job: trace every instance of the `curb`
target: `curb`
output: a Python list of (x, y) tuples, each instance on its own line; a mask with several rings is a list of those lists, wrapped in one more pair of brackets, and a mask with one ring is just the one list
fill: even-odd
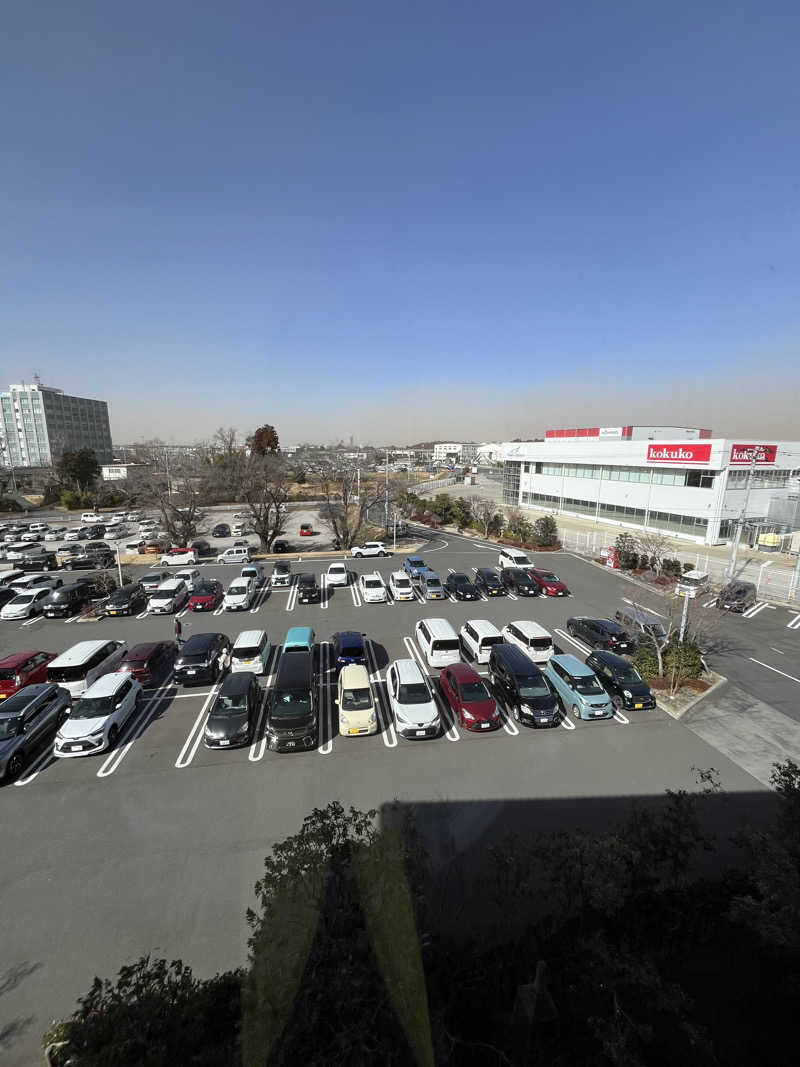
[(656, 703), (658, 708), (666, 713), (676, 720), (680, 720), (685, 714), (696, 706), (701, 701), (712, 694), (725, 683), (729, 680), (725, 677), (717, 673), (716, 680), (705, 692), (698, 694), (682, 708), (678, 710), (673, 706), (669, 706), (669, 698), (661, 698), (659, 693), (656, 696)]

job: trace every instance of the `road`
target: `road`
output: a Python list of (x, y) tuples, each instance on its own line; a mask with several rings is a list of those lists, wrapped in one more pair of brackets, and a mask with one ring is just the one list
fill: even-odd
[[(476, 604), (421, 602), (362, 605), (353, 587), (327, 590), (321, 605), (299, 605), (290, 592), (264, 593), (252, 612), (183, 617), (184, 635), (216, 629), (233, 636), (244, 629), (263, 627), (278, 646), (289, 625), (313, 625), (324, 667), (334, 631), (354, 628), (371, 638), (373, 686), (382, 708), (382, 731), (371, 738), (346, 739), (337, 734), (330, 674), (321, 681), (322, 731), (315, 751), (289, 756), (267, 752), (258, 739), (249, 748), (211, 752), (201, 745), (201, 732), (213, 689), (177, 690), (169, 681), (148, 691), (149, 703), (113, 753), (77, 760), (52, 761), (46, 755), (30, 764), (20, 782), (1, 788), (5, 851), (0, 882), (4, 968), (17, 976), (0, 1001), (2, 1022), (16, 1026), (5, 1064), (30, 1064), (48, 1020), (70, 1011), (95, 974), (112, 977), (122, 964), (147, 952), (188, 961), (201, 976), (244, 962), (247, 932), (244, 916), (269, 847), (298, 828), (305, 813), (334, 799), (366, 809), (399, 799), (411, 803), (616, 798), (657, 794), (669, 787), (696, 788), (694, 768), (717, 767), (723, 787), (736, 794), (764, 790), (764, 776), (748, 774), (748, 755), (702, 736), (707, 726), (674, 720), (659, 711), (540, 732), (508, 725), (491, 735), (471, 736), (452, 724), (439, 740), (415, 743), (398, 740), (388, 724), (383, 681), (389, 661), (415, 652), (414, 626), (419, 618), (445, 616), (458, 628), (466, 618), (485, 617), (499, 624), (532, 617), (552, 631), (566, 650), (582, 652), (564, 631), (571, 614), (608, 615), (634, 587), (619, 576), (566, 553), (538, 557), (566, 580), (574, 595), (568, 599), (494, 600)], [(792, 729), (798, 721), (800, 631), (786, 610), (763, 608), (747, 619), (713, 616), (716, 662), (744, 696), (740, 719), (755, 696)], [(172, 618), (148, 617), (100, 621), (38, 620), (27, 626), (0, 622), (4, 650), (39, 648), (59, 652), (87, 637), (118, 636), (130, 643), (172, 636)], [(456, 537), (434, 537), (423, 554), (440, 575), (497, 563), (497, 549)], [(486, 828), (474, 811), (457, 829), (458, 848), (467, 848)], [(386, 579), (397, 559), (350, 561), (354, 574), (377, 568)], [(229, 583), (239, 568), (203, 565), (203, 572)], [(305, 561), (293, 567), (322, 574), (328, 563)]]

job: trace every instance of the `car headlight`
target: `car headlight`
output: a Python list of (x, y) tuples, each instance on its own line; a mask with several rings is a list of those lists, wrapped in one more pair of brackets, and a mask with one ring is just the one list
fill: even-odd
[(475, 716), (469, 712), (466, 708), (462, 708), (462, 713), (465, 719), (472, 721), (474, 722)]
[(632, 699), (633, 695), (630, 691), (626, 690), (623, 691), (623, 696), (628, 699)]
[(376, 724), (377, 720), (376, 713), (374, 710), (370, 712), (369, 720), (368, 720), (370, 725)]
[(349, 717), (347, 714), (340, 711), (339, 718), (340, 724), (345, 725), (349, 725), (350, 721)]
[(105, 727), (103, 726), (93, 731), (89, 735), (89, 737), (98, 737), (104, 733)]

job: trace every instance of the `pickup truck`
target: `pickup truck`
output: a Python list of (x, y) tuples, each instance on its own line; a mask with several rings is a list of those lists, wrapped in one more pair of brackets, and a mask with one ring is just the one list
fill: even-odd
[(367, 541), (361, 546), (355, 546), (351, 548), (351, 556), (356, 558), (380, 556), (384, 557), (390, 554), (383, 543), (378, 541)]

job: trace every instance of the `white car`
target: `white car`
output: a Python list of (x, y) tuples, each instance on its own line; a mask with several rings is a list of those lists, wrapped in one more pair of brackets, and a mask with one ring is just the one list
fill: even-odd
[(174, 579), (182, 579), (185, 583), (190, 593), (193, 592), (195, 585), (201, 581), (201, 575), (198, 569), (192, 568), (185, 568), (175, 573)]
[(239, 563), (244, 564), (250, 562), (249, 550), (242, 546), (240, 547), (234, 547), (227, 549), (215, 558), (218, 564)]
[(142, 684), (129, 674), (116, 672), (103, 675), (91, 685), (73, 704), (68, 716), (59, 729), (55, 738), (53, 755), (60, 758), (70, 758), (103, 751), (114, 747), (124, 726), (141, 705), (143, 698)]
[(32, 523), (29, 527), (29, 532), (34, 533), (38, 533), (43, 534), (47, 532), (49, 528), (49, 525), (45, 523)]
[(233, 580), (224, 595), (223, 604), (225, 610), (246, 610), (251, 606), (256, 590), (254, 580), (240, 576)]
[(42, 530), (33, 530), (32, 528), (20, 536), (20, 542), (38, 542), (44, 539)]
[(13, 569), (9, 571), (0, 572), (0, 589), (10, 586), (16, 579), (25, 576), (26, 572), (18, 569)]
[(51, 527), (45, 534), (44, 538), (45, 542), (59, 541), (64, 539), (68, 531), (66, 526)]
[(128, 535), (130, 529), (123, 523), (119, 523), (117, 524), (110, 524), (105, 527), (105, 537), (112, 539), (118, 539)]
[(343, 737), (373, 734), (377, 732), (377, 716), (374, 698), (370, 684), (367, 668), (363, 665), (355, 664), (346, 664), (340, 671), (338, 681), (339, 734)]
[(67, 531), (64, 538), (65, 541), (74, 541), (83, 540), (88, 537), (88, 528), (84, 526), (75, 528), (74, 528)]
[(139, 521), (139, 527), (140, 531), (148, 531), (154, 529), (158, 526), (157, 520), (151, 518), (149, 519), (144, 519)]
[(327, 568), (326, 581), (327, 587), (336, 586), (347, 586), (349, 583), (349, 573), (346, 567), (343, 563), (333, 563)]
[(50, 588), (36, 588), (29, 590), (22, 591), (6, 603), (0, 611), (0, 618), (4, 620), (11, 620), (26, 619), (41, 614), (44, 599), (49, 596)]
[(189, 593), (185, 583), (179, 579), (171, 578), (159, 584), (155, 590), (151, 591), (147, 603), (147, 611), (151, 614), (173, 614), (180, 610), (188, 601)]
[(124, 517), (125, 521), (132, 522), (142, 522), (142, 513), (137, 511), (132, 511), (125, 514)]
[(512, 567), (529, 568), (535, 566), (526, 553), (518, 549), (511, 547), (505, 547), (499, 552), (498, 563), (501, 569), (508, 567)]
[(379, 573), (376, 571), (359, 576), (359, 590), (364, 603), (382, 603), (386, 602), (387, 598), (386, 588)]
[(290, 564), (283, 562), (276, 562), (273, 567), (272, 573), (270, 577), (270, 586), (273, 588), (289, 588), (292, 583), (292, 576)]
[(52, 589), (61, 587), (63, 584), (63, 579), (53, 577), (40, 573), (24, 573), (19, 577), (14, 579), (10, 584), (10, 588), (14, 588), (20, 592), (37, 588), (45, 588)]
[(18, 560), (29, 554), (34, 546), (28, 542), (14, 542), (7, 546), (5, 552), (6, 559), (10, 561), (14, 560)]
[(121, 512), (113, 515), (108, 521), (105, 525), (114, 525), (122, 523), (126, 521), (126, 513)]
[(104, 523), (104, 517), (99, 513), (92, 511), (82, 513), (81, 518), (81, 522), (85, 524), (93, 524)]
[(355, 546), (351, 548), (351, 556), (357, 558), (376, 556), (384, 557), (389, 555), (389, 551), (385, 547), (384, 543), (377, 541), (367, 541), (361, 546)]
[(244, 535), (247, 531), (246, 524), (245, 522), (237, 522), (233, 524), (231, 531), (233, 537), (238, 537)]
[(401, 570), (393, 572), (389, 578), (389, 589), (395, 601), (415, 600), (415, 593), (412, 581), (408, 574)]
[(252, 579), (256, 588), (260, 588), (265, 579), (265, 573), (263, 564), (256, 562), (252, 562), (242, 567), (241, 577), (245, 578)]
[(185, 567), (191, 564), (192, 565), (197, 563), (197, 555), (194, 549), (188, 549), (165, 554), (161, 556), (160, 563), (165, 566), (178, 566)]
[(396, 730), (403, 737), (410, 739), (434, 738), (440, 735), (442, 725), (438, 709), (426, 679), (416, 661), (412, 659), (398, 659), (391, 664), (386, 675), (387, 692)]

